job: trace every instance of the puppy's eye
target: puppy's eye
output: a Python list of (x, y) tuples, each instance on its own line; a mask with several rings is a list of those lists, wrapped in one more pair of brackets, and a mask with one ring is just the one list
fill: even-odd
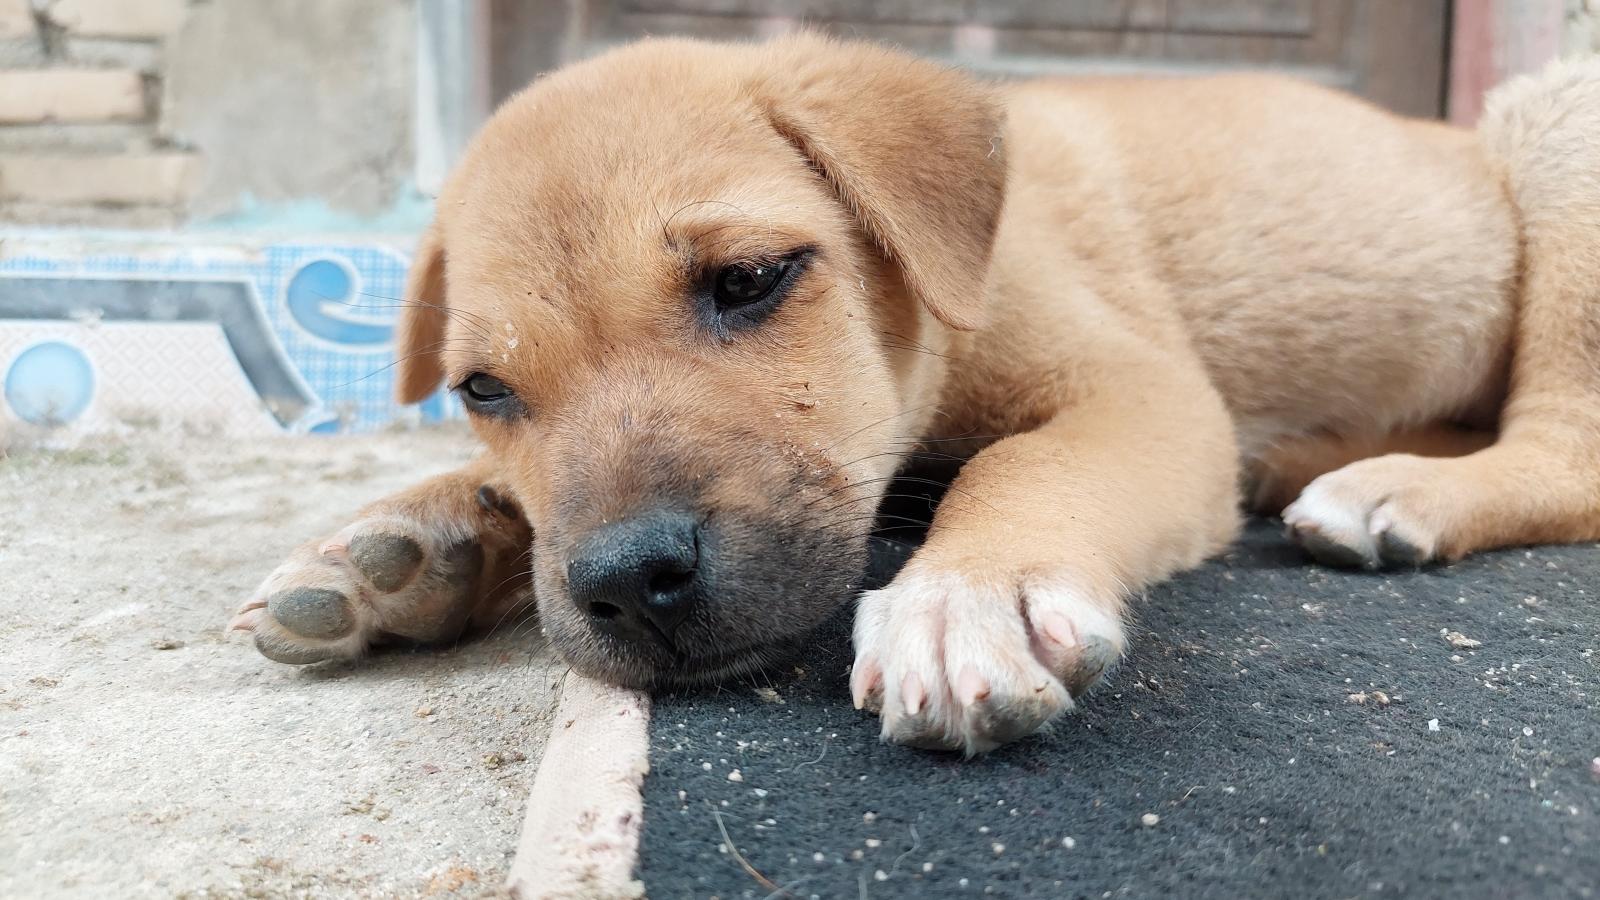
[(767, 297), (782, 280), (790, 264), (786, 260), (773, 262), (739, 264), (723, 268), (715, 275), (714, 298), (718, 306), (725, 308), (748, 305)]
[(466, 408), (473, 413), (494, 418), (511, 419), (525, 414), (526, 408), (518, 396), (500, 379), (484, 373), (474, 373), (458, 384), (456, 390)]
[(462, 385), (462, 392), (467, 398), (480, 403), (490, 403), (505, 399), (511, 395), (511, 390), (500, 380), (492, 376), (481, 373), (477, 373), (470, 376)]

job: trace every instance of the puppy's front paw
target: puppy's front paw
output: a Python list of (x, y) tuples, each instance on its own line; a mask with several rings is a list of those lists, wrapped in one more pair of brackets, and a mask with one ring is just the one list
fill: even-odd
[(991, 571), (978, 573), (942, 570), (914, 563), (889, 586), (862, 596), (855, 625), (856, 660), (850, 684), (857, 708), (873, 705), (881, 713), (883, 739), (928, 748), (981, 753), (1034, 732), (1073, 706), (1073, 700), (1098, 682), (1122, 655), (1126, 641), (1117, 601), (1109, 597), (1096, 597), (1076, 587), (1070, 578)]
[(528, 529), (518, 509), (489, 492), (480, 516), (424, 521), (398, 512), (373, 514), (343, 528), (331, 538), (303, 545), (265, 579), (252, 598), (238, 609), (228, 629), (252, 632), (257, 649), (270, 660), (297, 665), (359, 657), (370, 645), (391, 637), (421, 642), (445, 641), (458, 637), (481, 605), (524, 586), (514, 577), (518, 563), (525, 572)]

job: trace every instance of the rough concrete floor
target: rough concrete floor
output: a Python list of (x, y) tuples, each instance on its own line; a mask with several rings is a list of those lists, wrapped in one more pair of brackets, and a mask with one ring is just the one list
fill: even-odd
[(221, 630), (235, 606), (294, 544), (334, 529), (363, 502), (466, 459), (472, 441), (456, 431), (241, 442), (143, 432), (47, 450), (0, 446), (0, 897), (202, 897), (473, 896), (495, 892), (504, 877), (564, 669), (550, 662), (527, 625), (444, 651), (389, 651), (354, 666), (301, 670), (269, 662)]

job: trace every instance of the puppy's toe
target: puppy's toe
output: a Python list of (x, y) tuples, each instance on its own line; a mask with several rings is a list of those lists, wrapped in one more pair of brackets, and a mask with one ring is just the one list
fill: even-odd
[(1066, 579), (1036, 578), (1025, 588), (1025, 603), (1034, 654), (1047, 669), (1058, 678), (1074, 699), (1082, 696), (1099, 683), (1115, 666), (1125, 651), (1127, 642), (1118, 602), (1075, 587)]

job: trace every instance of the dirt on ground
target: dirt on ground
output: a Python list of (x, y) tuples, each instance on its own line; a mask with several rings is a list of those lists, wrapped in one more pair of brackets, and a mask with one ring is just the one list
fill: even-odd
[(446, 649), (385, 651), (357, 664), (296, 668), (267, 661), (240, 635), (223, 634), (232, 611), (292, 546), (336, 529), (364, 502), (465, 461), (474, 444), (460, 428), (354, 437), (289, 437), (247, 441), (148, 428), (67, 442), (12, 435), (0, 442), (0, 897), (218, 897), (475, 896), (499, 892), (565, 670), (544, 650), (533, 623), (509, 624), (484, 637)]

